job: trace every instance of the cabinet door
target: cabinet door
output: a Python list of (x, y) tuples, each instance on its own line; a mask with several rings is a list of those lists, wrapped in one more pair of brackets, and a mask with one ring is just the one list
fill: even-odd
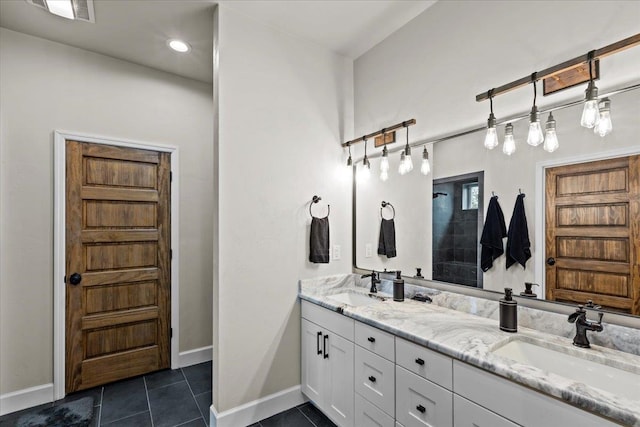
[(396, 366), (396, 419), (406, 427), (453, 427), (453, 398), (451, 392), (399, 366)]
[(454, 427), (516, 427), (518, 425), (500, 416), (457, 395), (454, 395)]
[[(327, 382), (324, 391), (324, 409), (327, 415), (331, 418), (341, 427), (353, 427), (354, 423), (354, 344), (351, 342), (337, 335), (330, 332), (325, 332), (323, 339), (323, 345), (326, 344), (326, 349), (323, 349), (323, 359), (325, 363), (325, 379)], [(328, 336), (328, 340), (324, 338)]]
[(322, 392), (324, 379), (323, 370), (324, 361), (322, 353), (323, 337), (323, 332), (319, 326), (302, 318), (301, 327), (302, 338), (301, 345), (301, 390), (308, 398), (321, 408), (323, 407)]

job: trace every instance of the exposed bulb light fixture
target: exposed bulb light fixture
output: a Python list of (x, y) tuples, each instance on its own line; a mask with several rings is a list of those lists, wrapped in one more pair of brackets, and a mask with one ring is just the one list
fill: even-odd
[(592, 63), (593, 61), (594, 51), (590, 51), (588, 54), (588, 63), (590, 80), (587, 88), (585, 92), (585, 102), (581, 119), (581, 126), (588, 128), (593, 128), (597, 121), (599, 114), (597, 96), (598, 98), (598, 89), (595, 85), (593, 79)]
[(368, 139), (364, 138), (364, 157), (362, 163), (362, 178), (367, 180), (370, 176), (370, 164), (369, 160), (367, 156), (367, 140)]
[(74, 9), (71, 0), (47, 0), (46, 3), (47, 8), (51, 13), (56, 15), (62, 17), (73, 20), (75, 19)]
[(425, 176), (429, 174), (431, 169), (430, 166), (428, 152), (426, 146), (425, 146), (423, 150), (423, 158), (421, 166), (421, 173)]
[(503, 153), (510, 156), (516, 151), (516, 147), (514, 138), (513, 133), (513, 125), (510, 123), (508, 123), (505, 128), (505, 137), (503, 145)]
[(414, 166), (413, 163), (411, 156), (411, 148), (409, 144), (409, 139), (408, 132), (409, 128), (408, 125), (405, 125), (406, 129), (406, 143), (405, 147), (404, 152), (405, 174), (412, 171)]
[(530, 119), (529, 130), (527, 138), (527, 143), (532, 146), (538, 146), (543, 142), (544, 138), (540, 122), (540, 119), (538, 109), (536, 105), (537, 92), (536, 87), (537, 89), (536, 81), (537, 83), (537, 73), (534, 72), (531, 77), (533, 86), (534, 96), (533, 101), (533, 105), (530, 114)]
[(607, 135), (612, 132), (612, 124), (610, 112), (610, 108), (611, 102), (609, 98), (603, 98), (599, 105), (599, 115), (596, 123), (594, 127), (594, 132), (600, 136), (603, 137)]
[[(388, 173), (390, 166), (389, 167), (388, 155), (388, 151), (386, 145), (383, 148), (381, 160), (380, 165), (380, 179), (385, 182), (388, 178)], [(383, 133), (383, 137), (384, 139), (384, 135)]]
[(550, 111), (545, 127), (545, 136), (543, 148), (546, 151), (550, 153), (555, 151), (559, 146), (559, 144), (556, 132), (556, 122), (551, 112)]
[(191, 46), (187, 43), (181, 40), (177, 39), (170, 39), (167, 43), (170, 48), (175, 51), (181, 53), (186, 53), (190, 51), (191, 50)]
[(347, 144), (347, 145), (349, 152), (349, 156), (347, 160), (347, 166), (349, 167), (353, 165), (353, 163), (351, 154), (350, 145), (352, 144)]
[(484, 144), (485, 148), (490, 149), (490, 150), (496, 147), (499, 143), (497, 134), (496, 129), (496, 119), (493, 112), (493, 88), (488, 93), (490, 101), (490, 113), (489, 117), (487, 121), (487, 132), (485, 137)]
[(400, 161), (398, 169), (398, 171), (400, 175), (404, 175), (408, 172), (406, 168), (406, 164), (405, 159), (406, 161), (406, 156), (404, 150), (401, 153)]

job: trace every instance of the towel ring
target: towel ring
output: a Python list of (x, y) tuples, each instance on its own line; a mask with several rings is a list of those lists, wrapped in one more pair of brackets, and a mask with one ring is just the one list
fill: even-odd
[(396, 214), (395, 211), (395, 209), (391, 203), (384, 201), (382, 201), (380, 210), (380, 214), (383, 219), (384, 219), (384, 217), (382, 213), (382, 209), (386, 207), (391, 207), (391, 208), (393, 212), (393, 217), (390, 219), (394, 219)]
[[(316, 195), (314, 195), (310, 203), (309, 208), (309, 212), (311, 217), (313, 218), (312, 209), (312, 205), (322, 200), (322, 198)], [(328, 217), (330, 213), (330, 206), (328, 203), (327, 206), (328, 211), (326, 216)]]

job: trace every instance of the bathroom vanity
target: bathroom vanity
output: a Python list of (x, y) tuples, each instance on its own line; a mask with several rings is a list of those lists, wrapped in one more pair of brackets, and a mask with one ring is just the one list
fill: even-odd
[(372, 298), (355, 275), (342, 275), (300, 282), (302, 329), (302, 392), (321, 410), (339, 426), (440, 427), (564, 426), (571, 425), (602, 427), (619, 425), (640, 426), (640, 356), (597, 346), (587, 349), (573, 348), (570, 339), (523, 327), (515, 335), (500, 331), (496, 320), (440, 306), (416, 301), (394, 302), (390, 295), (381, 293)]

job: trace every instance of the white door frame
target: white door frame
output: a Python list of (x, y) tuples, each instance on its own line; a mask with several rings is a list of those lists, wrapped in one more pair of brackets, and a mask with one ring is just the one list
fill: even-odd
[(66, 140), (70, 140), (123, 147), (150, 150), (170, 153), (172, 179), (170, 183), (171, 193), (171, 247), (173, 254), (171, 261), (171, 327), (174, 333), (171, 342), (171, 369), (178, 369), (179, 347), (179, 205), (179, 180), (178, 167), (179, 163), (178, 148), (174, 146), (159, 145), (143, 142), (119, 139), (62, 131), (54, 131), (54, 276), (53, 280), (54, 290), (54, 353), (53, 357), (54, 367), (54, 400), (60, 399), (65, 396), (65, 330), (66, 302), (65, 304), (66, 287), (64, 280), (66, 265), (66, 243), (65, 239), (66, 229), (65, 203), (66, 179)]
[(546, 197), (545, 199), (546, 189), (545, 170), (551, 167), (564, 166), (582, 163), (636, 155), (640, 154), (640, 145), (637, 145), (608, 151), (579, 155), (537, 162), (535, 168), (535, 238), (536, 246), (534, 262), (535, 269), (534, 273), (535, 283), (540, 284), (540, 291), (539, 295), (541, 299), (545, 299), (546, 291), (546, 286), (545, 282), (546, 278), (546, 262), (545, 258), (546, 246)]

